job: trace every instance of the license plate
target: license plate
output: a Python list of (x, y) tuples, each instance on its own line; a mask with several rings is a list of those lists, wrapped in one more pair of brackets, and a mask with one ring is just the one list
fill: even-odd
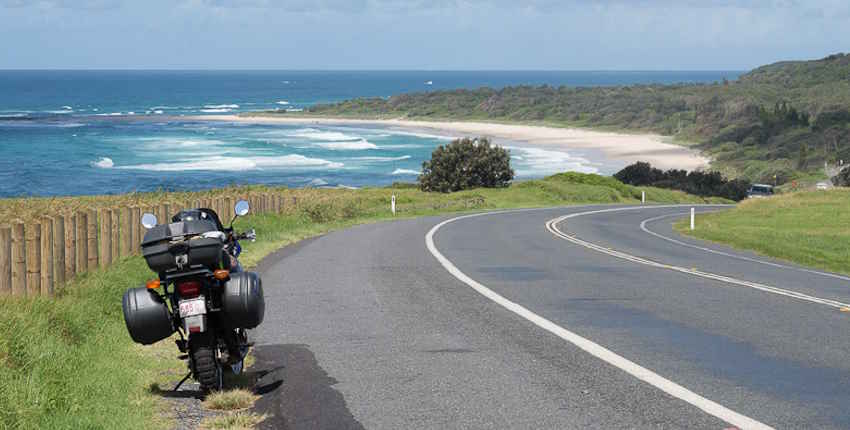
[(180, 300), (178, 304), (179, 304), (179, 313), (181, 318), (193, 316), (206, 314), (205, 299), (202, 297), (194, 299), (186, 300)]

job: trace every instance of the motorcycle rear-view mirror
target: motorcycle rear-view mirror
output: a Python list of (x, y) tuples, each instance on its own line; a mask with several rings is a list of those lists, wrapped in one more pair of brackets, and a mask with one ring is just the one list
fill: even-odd
[(157, 217), (154, 215), (150, 213), (144, 213), (141, 218), (141, 223), (144, 228), (149, 229), (154, 228), (157, 224)]
[(250, 206), (248, 202), (244, 200), (240, 200), (235, 204), (234, 209), (235, 216), (244, 216), (248, 214), (250, 209)]

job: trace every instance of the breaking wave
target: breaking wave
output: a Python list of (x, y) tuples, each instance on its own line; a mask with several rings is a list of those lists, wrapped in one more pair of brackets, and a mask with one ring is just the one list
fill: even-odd
[(548, 175), (568, 171), (584, 173), (597, 173), (598, 169), (592, 166), (590, 161), (584, 158), (572, 156), (566, 152), (526, 147), (516, 147), (510, 146), (506, 147), (513, 152), (519, 152), (523, 155), (512, 155), (512, 158), (517, 161), (516, 166), (516, 174), (523, 176), (537, 176)]
[(98, 160), (99, 161), (94, 161), (89, 164), (93, 167), (102, 168), (110, 168), (114, 167), (114, 163), (113, 160), (107, 157), (103, 157)]
[(408, 169), (404, 169), (398, 168), (400, 169), (396, 169), (390, 174), (395, 175), (419, 175), (422, 173), (419, 171)]
[(204, 170), (215, 171), (245, 171), (258, 169), (291, 168), (325, 168), (334, 169), (343, 167), (343, 163), (334, 162), (316, 158), (311, 158), (296, 154), (281, 156), (249, 157), (243, 158), (237, 157), (215, 156), (192, 161), (185, 161), (170, 163), (153, 163), (116, 167), (122, 169), (157, 171), (200, 171)]
[(360, 139), (359, 141), (347, 141), (327, 142), (317, 143), (316, 145), (326, 149), (335, 150), (360, 150), (377, 149), (378, 146), (369, 142), (364, 139)]

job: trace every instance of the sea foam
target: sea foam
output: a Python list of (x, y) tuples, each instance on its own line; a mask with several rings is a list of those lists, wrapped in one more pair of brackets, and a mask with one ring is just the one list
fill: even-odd
[(517, 162), (515, 167), (518, 175), (527, 176), (536, 176), (547, 175), (561, 172), (570, 171), (584, 173), (597, 173), (598, 169), (592, 166), (590, 161), (584, 158), (573, 156), (566, 152), (536, 148), (507, 146), (512, 152), (519, 152), (523, 155), (511, 155)]
[(211, 109), (220, 109), (224, 108), (229, 109), (236, 109), (240, 107), (238, 104), (221, 104), (217, 105), (204, 105), (204, 108)]
[(419, 171), (409, 169), (405, 169), (399, 168), (400, 169), (396, 169), (390, 174), (395, 175), (419, 175), (422, 173)]
[(102, 168), (110, 168), (114, 167), (114, 163), (113, 160), (107, 157), (103, 157), (98, 160), (99, 161), (94, 161), (89, 164), (93, 167)]
[(333, 150), (360, 150), (377, 149), (378, 146), (363, 139), (358, 140), (360, 141), (345, 141), (327, 142), (317, 143), (316, 145), (326, 149)]
[(173, 171), (200, 171), (204, 170), (215, 171), (245, 171), (257, 169), (294, 168), (325, 168), (334, 169), (343, 167), (343, 163), (334, 162), (316, 158), (311, 158), (296, 154), (284, 155), (286, 156), (238, 157), (214, 156), (195, 160), (170, 163), (152, 163), (117, 167), (125, 169), (172, 172)]

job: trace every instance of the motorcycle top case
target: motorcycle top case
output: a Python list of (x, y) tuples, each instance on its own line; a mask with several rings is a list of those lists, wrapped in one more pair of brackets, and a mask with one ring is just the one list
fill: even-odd
[(148, 345), (169, 337), (175, 330), (168, 307), (160, 296), (144, 287), (128, 289), (124, 294), (122, 302), (123, 312), (126, 326), (131, 337), (137, 343)]
[(232, 328), (241, 328), (252, 329), (261, 324), (264, 318), (265, 305), (261, 279), (257, 273), (251, 272), (236, 272), (231, 274), (230, 280), (226, 282), (222, 298), (222, 309), (225, 323)]
[(213, 270), (221, 267), (224, 255), (223, 242), (217, 238), (207, 238), (200, 236), (204, 233), (218, 231), (214, 222), (204, 220), (189, 221), (158, 225), (147, 231), (141, 244), (142, 252), (150, 269), (158, 273), (178, 269), (177, 256), (186, 254), (186, 266), (202, 265)]

